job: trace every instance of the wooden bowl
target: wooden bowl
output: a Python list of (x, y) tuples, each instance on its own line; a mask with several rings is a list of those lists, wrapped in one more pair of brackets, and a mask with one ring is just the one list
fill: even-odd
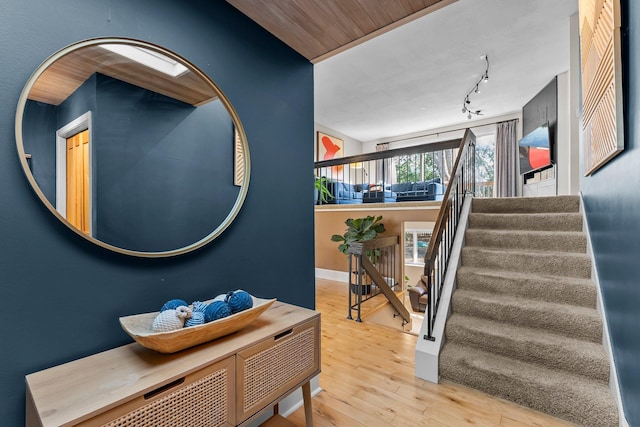
[(153, 332), (152, 324), (159, 312), (146, 313), (118, 318), (122, 327), (136, 342), (143, 346), (162, 353), (172, 353), (228, 335), (237, 331), (248, 325), (270, 307), (277, 299), (262, 299), (253, 297), (253, 307), (222, 319), (199, 325), (191, 326), (168, 332)]

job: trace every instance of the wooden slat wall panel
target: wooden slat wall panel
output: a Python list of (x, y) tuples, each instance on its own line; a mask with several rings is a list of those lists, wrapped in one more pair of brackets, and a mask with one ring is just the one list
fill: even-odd
[(235, 130), (234, 153), (234, 185), (241, 186), (244, 181), (245, 171), (244, 164), (245, 160), (242, 140), (239, 133)]
[(588, 176), (624, 149), (623, 129), (621, 125), (622, 110), (620, 57), (619, 32), (620, 21), (619, 17), (620, 9), (619, 0), (580, 0), (579, 4), (582, 62), (583, 138), (585, 158), (585, 172)]
[(364, 41), (373, 34), (406, 19), (414, 19), (457, 0), (348, 0), (226, 0), (232, 5), (306, 58), (315, 62), (333, 52), (336, 53), (353, 44)]

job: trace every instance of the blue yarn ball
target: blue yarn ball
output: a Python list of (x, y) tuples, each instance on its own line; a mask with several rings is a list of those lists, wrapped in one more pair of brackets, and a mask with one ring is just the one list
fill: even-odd
[(187, 302), (181, 299), (173, 299), (168, 301), (164, 304), (160, 310), (162, 312), (164, 311), (173, 309), (174, 311), (177, 307), (182, 306), (188, 306)]
[(229, 305), (233, 314), (252, 308), (253, 304), (253, 300), (250, 294), (245, 291), (239, 290), (234, 292), (229, 292), (226, 297), (225, 300)]
[(186, 327), (200, 325), (205, 323), (204, 317), (205, 317), (203, 312), (195, 311), (193, 312), (192, 313), (191, 318), (187, 319), (184, 326)]
[(220, 319), (228, 316), (232, 314), (231, 309), (227, 303), (223, 301), (212, 301), (206, 308), (204, 314), (204, 319), (206, 323)]
[(206, 309), (207, 305), (205, 302), (198, 301), (194, 301), (192, 305), (192, 312), (197, 312), (204, 313)]

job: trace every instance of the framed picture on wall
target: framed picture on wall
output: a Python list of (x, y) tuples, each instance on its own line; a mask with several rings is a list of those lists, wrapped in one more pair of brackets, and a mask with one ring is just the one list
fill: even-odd
[(331, 136), (322, 132), (317, 132), (317, 161), (330, 160), (344, 157), (344, 144), (343, 140), (333, 136)]
[(584, 169), (585, 175), (591, 175), (624, 149), (621, 42), (620, 27), (621, 27), (620, 0), (579, 0), (579, 11), (582, 83), (583, 125), (582, 129), (583, 143)]

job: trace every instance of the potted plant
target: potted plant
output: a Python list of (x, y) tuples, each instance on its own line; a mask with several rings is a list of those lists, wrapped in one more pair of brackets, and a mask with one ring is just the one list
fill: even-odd
[(325, 177), (315, 177), (315, 187), (314, 192), (316, 204), (320, 201), (322, 203), (327, 203), (327, 196), (331, 196), (331, 192), (328, 190), (327, 185), (328, 179)]
[(335, 242), (341, 242), (338, 248), (339, 251), (347, 255), (348, 255), (348, 249), (351, 243), (357, 242), (359, 243), (376, 238), (379, 233), (383, 233), (385, 229), (384, 225), (381, 221), (383, 216), (373, 217), (375, 216), (366, 216), (368, 217), (354, 219), (350, 218), (345, 221), (347, 228), (343, 235), (332, 235), (331, 240)]
[[(379, 233), (382, 233), (386, 230), (382, 221), (382, 216), (375, 217), (373, 216), (366, 216), (368, 217), (353, 219), (350, 218), (345, 221), (347, 228), (343, 235), (332, 235), (331, 240), (335, 242), (340, 242), (338, 250), (348, 256), (348, 250), (351, 244), (356, 243), (361, 243), (376, 238)], [(371, 291), (371, 285), (369, 280), (365, 279), (367, 284), (363, 286), (363, 294), (369, 294)], [(379, 255), (377, 250), (373, 252), (367, 251), (366, 256), (373, 258), (372, 261), (375, 265), (376, 256)], [(352, 291), (356, 294), (358, 289), (354, 290), (355, 285), (352, 285)]]

